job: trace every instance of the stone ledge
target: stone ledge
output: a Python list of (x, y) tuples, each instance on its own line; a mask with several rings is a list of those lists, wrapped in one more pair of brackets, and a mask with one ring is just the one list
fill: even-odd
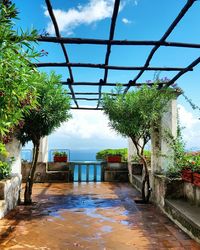
[(175, 223), (185, 232), (198, 242), (200, 243), (200, 207), (192, 205), (186, 201), (182, 200), (179, 200), (165, 199), (165, 204), (164, 211), (171, 220)]
[(16, 207), (18, 202), (20, 189), (21, 189), (21, 176), (17, 174), (13, 174), (11, 177), (11, 178), (3, 180), (0, 181), (0, 219), (6, 215), (9, 211)]

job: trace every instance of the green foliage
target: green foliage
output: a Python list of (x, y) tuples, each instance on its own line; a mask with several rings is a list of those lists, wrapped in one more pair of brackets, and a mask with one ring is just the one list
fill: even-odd
[(35, 106), (35, 90), (32, 85), (35, 79), (35, 74), (38, 74), (34, 68), (30, 66), (30, 59), (34, 58), (39, 55), (33, 51), (35, 50), (30, 46), (30, 42), (35, 40), (37, 35), (35, 29), (30, 32), (23, 32), (22, 30), (20, 34), (13, 28), (14, 22), (13, 24), (12, 18), (16, 18), (17, 13), (14, 5), (6, 6), (0, 3), (0, 139), (3, 140), (3, 136), (16, 126), (23, 117), (23, 113), (25, 113)]
[[(148, 165), (150, 166), (151, 164), (151, 151), (147, 150), (144, 150), (143, 154), (146, 160)], [(132, 156), (131, 161), (132, 162), (137, 163), (141, 163), (141, 160), (139, 156), (135, 155), (136, 156)]]
[(9, 157), (4, 144), (8, 142), (15, 131), (15, 128), (22, 125), (23, 115), (27, 113), (36, 106), (36, 98), (35, 89), (32, 84), (33, 84), (39, 73), (30, 65), (30, 60), (36, 58), (39, 54), (35, 52), (31, 46), (31, 42), (36, 40), (37, 34), (36, 30), (24, 32), (21, 29), (19, 34), (13, 27), (14, 26), (13, 19), (17, 19), (17, 12), (14, 4), (9, 3), (5, 5), (0, 2), (0, 178), (6, 178), (10, 173), (12, 159), (7, 158)]
[(176, 169), (178, 168), (174, 166), (173, 166), (169, 167), (169, 168), (166, 173), (166, 175), (167, 177), (172, 179), (175, 178), (179, 178), (181, 173), (180, 169)]
[(7, 152), (4, 144), (2, 143), (0, 143), (0, 179), (3, 179), (9, 176), (11, 172), (11, 164), (13, 160), (13, 158), (9, 159), (8, 156), (8, 152)]
[(124, 149), (108, 149), (102, 150), (98, 152), (97, 151), (96, 158), (98, 160), (106, 160), (107, 156), (112, 155), (118, 155), (122, 156), (122, 159), (123, 161), (127, 161), (128, 155), (128, 149), (126, 148), (122, 148)]
[(63, 90), (62, 86), (59, 82), (61, 77), (52, 72), (49, 76), (45, 73), (41, 73), (38, 77), (36, 82), (35, 82), (34, 86), (37, 91), (38, 97), (37, 99), (38, 105), (37, 109), (32, 109), (29, 113), (25, 114), (24, 121), (24, 126), (20, 130), (18, 137), (23, 145), (29, 141), (32, 141), (34, 145), (38, 143), (41, 138), (48, 135), (53, 132), (54, 129), (60, 126), (61, 123), (69, 119), (71, 116), (69, 112), (70, 106), (70, 99), (65, 90)]
[(173, 177), (180, 177), (180, 175), (181, 171), (185, 169), (189, 169), (193, 171), (194, 172), (200, 172), (200, 152), (185, 152), (185, 143), (182, 136), (181, 128), (179, 122), (179, 118), (178, 120), (178, 125), (177, 138), (174, 138), (170, 133), (166, 133), (166, 140), (170, 145), (173, 150), (173, 155), (174, 165), (169, 167), (169, 168), (166, 173), (167, 176), (172, 178)]
[(66, 152), (62, 152), (56, 151), (52, 154), (55, 156), (57, 156), (66, 157), (67, 155), (67, 153)]
[[(166, 89), (161, 91), (158, 90), (158, 83), (160, 83), (160, 80), (156, 80), (155, 84), (151, 88), (145, 85), (139, 88), (129, 92), (124, 95), (121, 92), (119, 88), (116, 90), (117, 96), (104, 95), (103, 99), (102, 104), (105, 114), (109, 117), (110, 123), (109, 123), (112, 128), (123, 136), (127, 136), (131, 138), (134, 144), (138, 149), (138, 153), (143, 150), (145, 145), (150, 138), (152, 124), (156, 124), (161, 115), (166, 109), (167, 104), (171, 99), (175, 97), (174, 90), (170, 89)], [(139, 145), (141, 144), (141, 138), (143, 145)]]
[(0, 160), (0, 180), (5, 178), (9, 177), (9, 176), (11, 172), (11, 162), (5, 162)]

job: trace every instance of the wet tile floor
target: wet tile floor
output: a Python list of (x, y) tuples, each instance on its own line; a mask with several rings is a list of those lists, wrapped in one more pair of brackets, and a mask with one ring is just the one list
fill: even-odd
[(72, 183), (68, 184), (35, 184), (34, 189), (34, 205), (26, 207), (20, 205), (14, 211), (10, 212), (6, 218), (0, 221), (0, 250), (13, 249), (27, 250), (31, 249), (36, 250), (66, 250), (81, 249), (104, 250), (125, 250), (150, 249), (154, 250), (167, 249), (200, 249), (200, 246), (179, 229), (155, 207), (151, 204), (146, 205), (135, 203), (133, 199), (138, 199), (139, 195), (129, 184), (91, 183)]

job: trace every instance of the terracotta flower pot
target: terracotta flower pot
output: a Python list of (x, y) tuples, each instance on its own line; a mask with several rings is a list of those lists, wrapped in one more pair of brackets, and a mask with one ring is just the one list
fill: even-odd
[(190, 170), (182, 170), (181, 175), (183, 181), (184, 179), (184, 181), (192, 183), (193, 181), (193, 172)]
[(193, 184), (199, 187), (200, 187), (200, 173), (193, 173)]
[(67, 156), (54, 156), (54, 162), (67, 162)]
[(107, 156), (107, 162), (110, 163), (121, 163), (122, 159), (123, 158), (119, 155), (109, 155), (111, 156)]

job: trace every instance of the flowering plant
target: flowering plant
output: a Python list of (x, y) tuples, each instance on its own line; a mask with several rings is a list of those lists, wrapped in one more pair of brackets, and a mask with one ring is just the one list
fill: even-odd
[(182, 165), (182, 169), (187, 169), (185, 168), (192, 170), (194, 172), (200, 172), (200, 152), (194, 152), (190, 153), (186, 153), (184, 157), (184, 164)]

